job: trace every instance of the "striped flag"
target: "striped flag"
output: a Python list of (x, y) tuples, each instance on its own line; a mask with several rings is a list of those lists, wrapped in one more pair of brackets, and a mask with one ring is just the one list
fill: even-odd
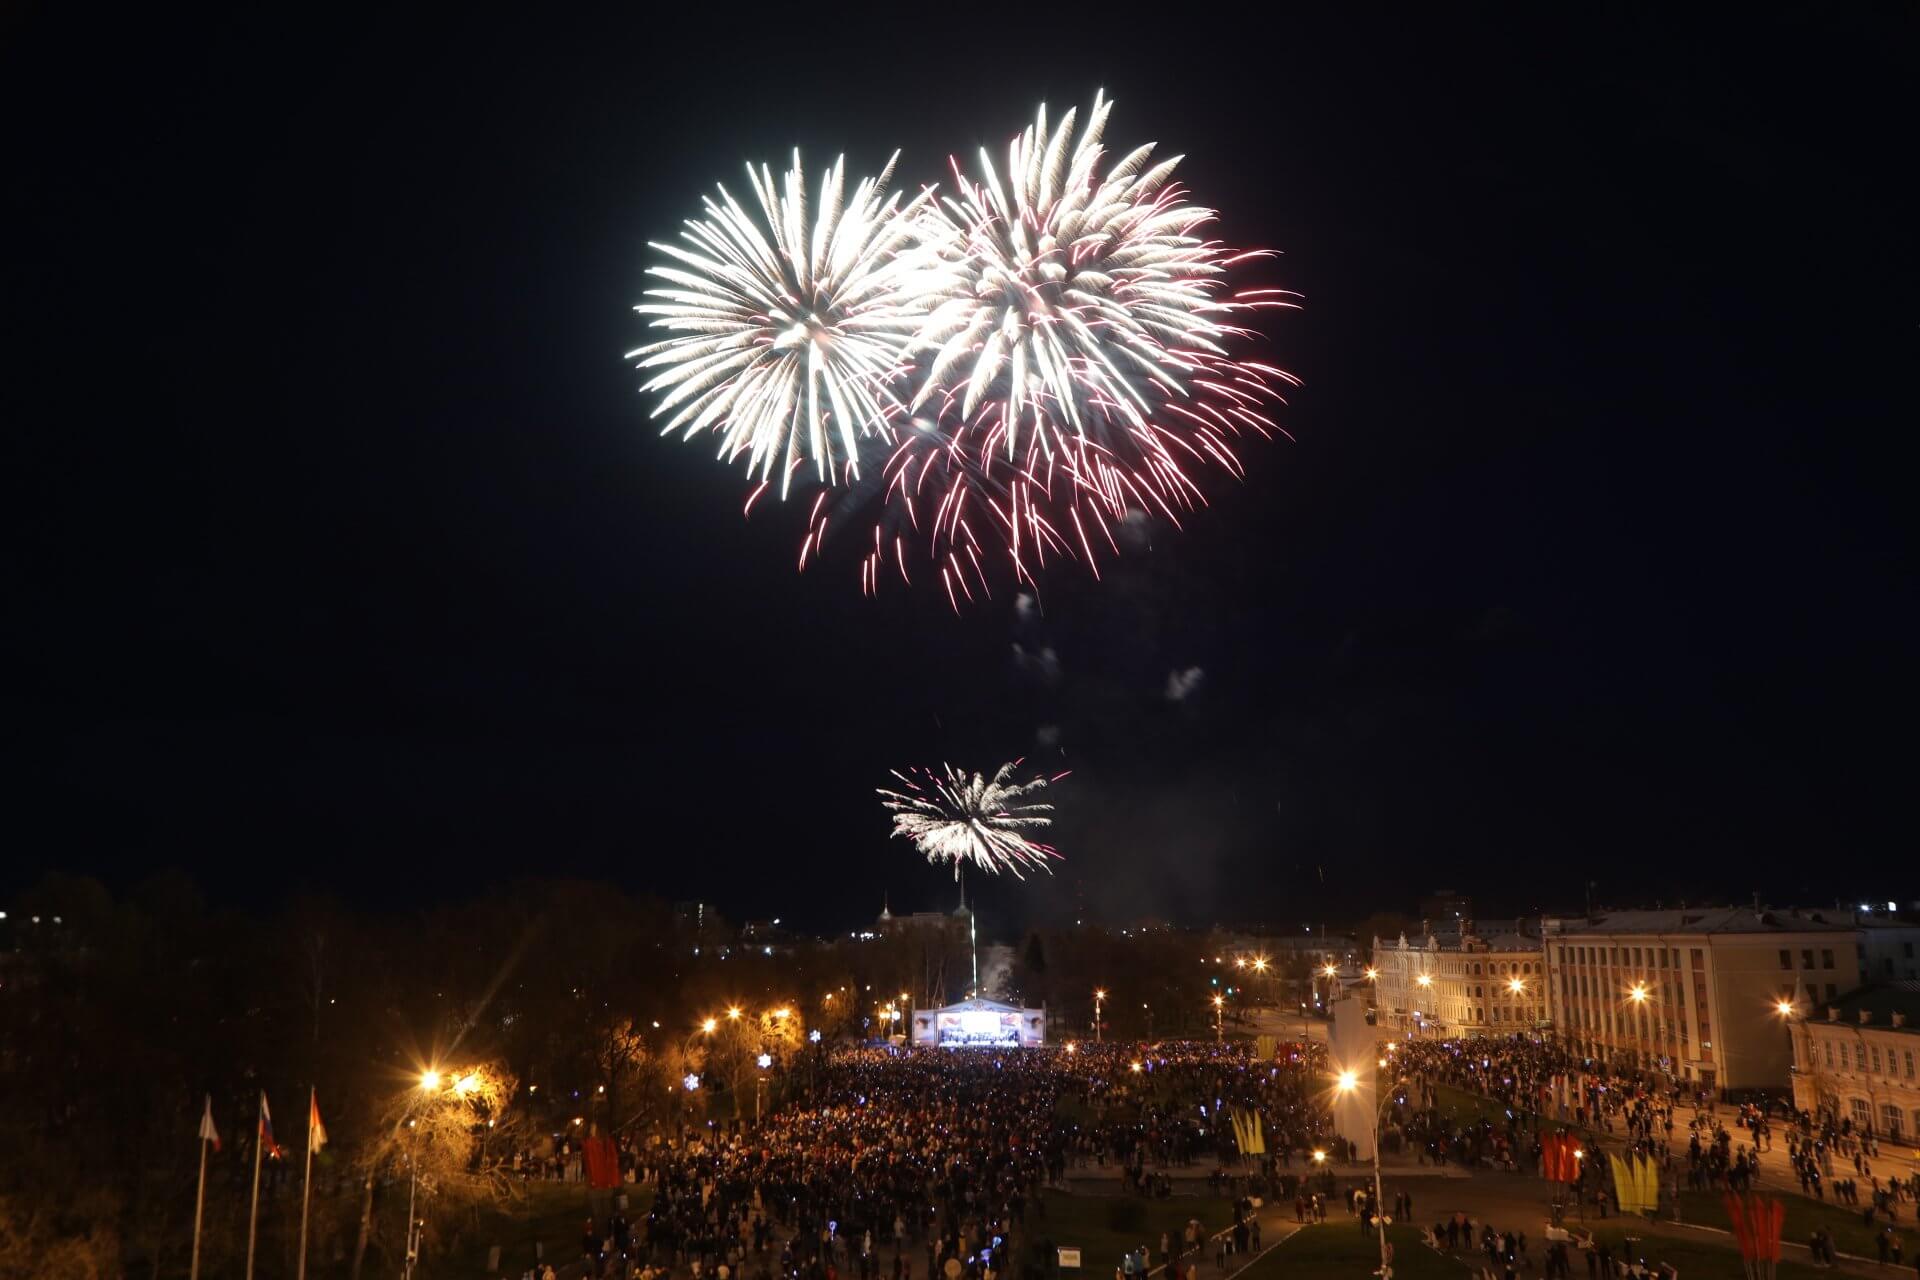
[(216, 1153), (221, 1149), (221, 1141), (214, 1123), (211, 1107), (211, 1098), (209, 1093), (206, 1098), (198, 1135), (200, 1139), (211, 1142)]
[(310, 1151), (324, 1148), (329, 1140), (317, 1106), (317, 1094), (310, 1093), (309, 1140)]
[(265, 1154), (271, 1157), (280, 1157), (284, 1153), (275, 1140), (271, 1123), (270, 1112), (266, 1095), (263, 1090), (260, 1097), (259, 1126), (258, 1136)]

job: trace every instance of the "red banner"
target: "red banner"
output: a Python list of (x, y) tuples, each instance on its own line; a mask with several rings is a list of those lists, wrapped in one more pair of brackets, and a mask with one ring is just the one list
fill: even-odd
[(589, 1137), (583, 1140), (583, 1149), (589, 1186), (593, 1189), (615, 1189), (621, 1185), (618, 1152), (612, 1139), (605, 1137)]

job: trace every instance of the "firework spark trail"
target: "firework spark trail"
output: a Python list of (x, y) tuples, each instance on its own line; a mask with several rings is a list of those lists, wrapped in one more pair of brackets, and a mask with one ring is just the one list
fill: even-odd
[(993, 874), (1005, 870), (1024, 880), (1022, 870), (1051, 870), (1048, 862), (1062, 857), (1053, 847), (1031, 840), (1023, 833), (1050, 825), (1052, 806), (1030, 798), (1067, 774), (1012, 781), (1021, 760), (1002, 765), (991, 777), (945, 765), (939, 770), (921, 769), (893, 773), (906, 790), (878, 790), (886, 807), (893, 815), (893, 836), (910, 839), (931, 864), (953, 863), (956, 880), (967, 863)]

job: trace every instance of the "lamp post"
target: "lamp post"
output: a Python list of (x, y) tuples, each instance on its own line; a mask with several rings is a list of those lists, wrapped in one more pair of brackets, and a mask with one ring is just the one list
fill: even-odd
[(1102, 1042), (1102, 1009), (1107, 993), (1104, 989), (1097, 988), (1094, 992), (1094, 1025), (1096, 1045)]
[[(409, 1171), (409, 1203), (403, 1276), (411, 1280), (418, 1253), (420, 1241), (419, 1225), (415, 1215), (417, 1179), (417, 1122), (410, 1118), (407, 1123), (410, 1131), (408, 1159)], [(430, 1096), (437, 1091), (442, 1081), (442, 1074), (432, 1068), (421, 1073), (419, 1085), (422, 1094)]]
[(1216, 994), (1212, 998), (1212, 1003), (1214, 1007), (1216, 1038), (1216, 1044), (1223, 1043), (1223, 1020), (1224, 996)]
[[(1391, 1280), (1392, 1271), (1388, 1258), (1388, 1247), (1385, 1235), (1386, 1219), (1383, 1210), (1384, 1205), (1379, 1151), (1381, 1125), (1386, 1108), (1394, 1102), (1395, 1091), (1403, 1081), (1395, 1080), (1378, 1103), (1373, 1120), (1373, 1170), (1375, 1195), (1373, 1204), (1380, 1254), (1380, 1267), (1377, 1273), (1383, 1280)], [(1335, 1091), (1343, 1093), (1355, 1092), (1358, 1088), (1357, 1071), (1344, 1069), (1336, 1079)], [(1314, 1154), (1316, 1162), (1322, 1162), (1325, 1154), (1317, 1150)], [(1381, 1059), (1378, 1066), (1384, 1067), (1387, 1060)]]
[[(1423, 972), (1416, 976), (1415, 981), (1417, 987), (1423, 992), (1430, 991), (1433, 981), (1431, 973)], [(1415, 1000), (1415, 1010), (1416, 1022), (1418, 1019), (1418, 996)]]

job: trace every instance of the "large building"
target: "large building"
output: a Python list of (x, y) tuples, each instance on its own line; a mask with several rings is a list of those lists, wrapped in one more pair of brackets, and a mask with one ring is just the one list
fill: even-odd
[(1377, 1025), (1393, 1034), (1448, 1036), (1508, 1035), (1532, 1030), (1543, 1023), (1546, 1009), (1544, 967), (1540, 939), (1520, 931), (1518, 922), (1500, 922), (1500, 929), (1476, 930), (1472, 921), (1460, 921), (1460, 930), (1428, 932), (1412, 943), (1404, 933), (1391, 943), (1375, 937), (1371, 969)]
[(1912, 944), (1920, 930), (1883, 915), (1869, 928), (1851, 912), (1719, 908), (1617, 912), (1544, 921), (1550, 1017), (1558, 1034), (1575, 1050), (1606, 1060), (1652, 1068), (1709, 1090), (1778, 1087), (1787, 1084), (1790, 1046), (1779, 1008), (1801, 986), (1814, 1001), (1830, 1002), (1863, 984), (1871, 959), (1898, 968), (1903, 946)]
[(1914, 1143), (1920, 1135), (1920, 1076), (1915, 1073), (1920, 1053), (1920, 981), (1900, 981), (1889, 985), (1864, 988), (1830, 1003), (1807, 1001), (1797, 1006), (1791, 1021), (1793, 1098), (1796, 1106), (1877, 1135), (1880, 1139)]

